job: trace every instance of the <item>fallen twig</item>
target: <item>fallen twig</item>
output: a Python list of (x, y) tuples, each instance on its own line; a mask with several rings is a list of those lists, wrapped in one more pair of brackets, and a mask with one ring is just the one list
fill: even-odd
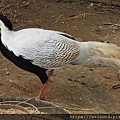
[(105, 37), (106, 40), (109, 35), (110, 31), (110, 30), (111, 29), (109, 29), (106, 36)]
[(85, 18), (87, 14), (88, 15), (90, 16), (91, 15), (101, 14), (106, 12), (98, 12), (96, 13), (83, 13), (79, 15), (71, 17), (72, 18), (66, 18), (69, 20), (80, 18), (83, 18), (81, 17)]
[(59, 21), (58, 20), (64, 15), (62, 14), (56, 19), (55, 23)]
[(113, 89), (119, 89), (120, 88), (120, 84), (112, 86)]

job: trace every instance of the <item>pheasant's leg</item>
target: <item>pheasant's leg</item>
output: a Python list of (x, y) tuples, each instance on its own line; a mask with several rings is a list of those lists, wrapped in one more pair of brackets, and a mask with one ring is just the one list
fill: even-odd
[(50, 78), (52, 75), (54, 70), (53, 69), (49, 71), (51, 72), (48, 73), (48, 79), (46, 83), (42, 85), (41, 89), (40, 90), (39, 97), (38, 95), (37, 99), (41, 99), (44, 91), (47, 85), (50, 80)]

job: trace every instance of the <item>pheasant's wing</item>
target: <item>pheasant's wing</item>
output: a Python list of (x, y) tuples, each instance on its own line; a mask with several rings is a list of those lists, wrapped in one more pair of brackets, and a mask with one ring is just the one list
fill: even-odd
[(49, 69), (62, 67), (72, 62), (78, 57), (79, 53), (79, 45), (74, 40), (70, 39), (71, 36), (66, 35), (68, 34), (63, 34), (63, 33), (61, 34), (58, 33), (54, 34), (48, 35), (50, 36), (43, 41), (45, 42), (40, 42), (39, 44), (39, 41), (36, 45), (29, 47), (32, 49), (23, 50), (26, 52), (27, 52), (25, 56), (31, 60), (34, 65), (37, 65), (43, 68)]
[(75, 42), (71, 40), (65, 36), (59, 35), (55, 35), (57, 36), (51, 36), (48, 41), (47, 39), (44, 43), (44, 45), (41, 44), (40, 47), (41, 51), (37, 53), (38, 55), (37, 54), (34, 61), (33, 59), (33, 64), (39, 65), (41, 67), (50, 69), (51, 68), (55, 68), (53, 69), (57, 68), (65, 66), (65, 65), (70, 63), (72, 62), (78, 57), (79, 53), (79, 45)]

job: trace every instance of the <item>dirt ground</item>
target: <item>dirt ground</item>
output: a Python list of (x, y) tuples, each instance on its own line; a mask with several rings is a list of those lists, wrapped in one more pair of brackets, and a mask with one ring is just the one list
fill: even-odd
[[(0, 12), (7, 16), (12, 22), (15, 30), (26, 28), (33, 27), (56, 30), (68, 33), (78, 38), (78, 41), (106, 41), (110, 42), (115, 43), (120, 46), (120, 8), (116, 6), (112, 6), (100, 3), (91, 3), (83, 0), (79, 1), (67, 0), (11, 0), (7, 1), (0, 0)], [(120, 74), (118, 73), (118, 69), (114, 68), (106, 67), (88, 67), (80, 65), (69, 65), (64, 68), (56, 70), (51, 78), (51, 81), (45, 91), (43, 97), (44, 100), (54, 103), (63, 107), (74, 113), (120, 113), (120, 88), (114, 89), (111, 87), (120, 83)], [(37, 96), (39, 92), (40, 87), (42, 84), (38, 77), (33, 74), (20, 69), (8, 60), (0, 53), (0, 97), (11, 97), (32, 98)]]

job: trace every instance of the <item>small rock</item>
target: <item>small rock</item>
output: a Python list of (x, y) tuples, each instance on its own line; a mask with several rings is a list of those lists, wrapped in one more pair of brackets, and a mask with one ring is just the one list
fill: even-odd
[(3, 69), (6, 71), (7, 69), (8, 68)]
[(82, 101), (82, 98), (78, 99), (81, 101)]
[(11, 74), (7, 71), (6, 74), (7, 75)]

